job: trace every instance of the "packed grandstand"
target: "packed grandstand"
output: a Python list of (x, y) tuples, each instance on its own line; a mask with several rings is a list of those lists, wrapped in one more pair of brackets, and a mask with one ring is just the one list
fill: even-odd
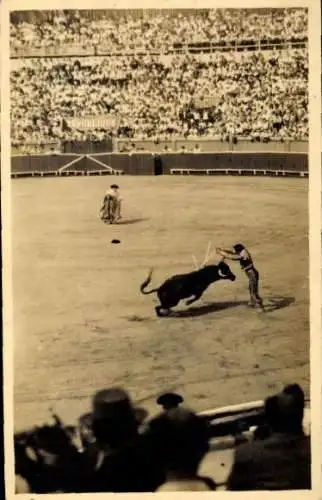
[[(175, 137), (190, 138), (205, 138), (248, 137), (258, 140), (302, 140), (308, 137), (308, 82), (307, 9), (245, 10), (172, 11), (87, 11), (15, 13), (11, 25), (11, 60), (12, 146), (18, 146), (75, 140), (101, 140), (106, 137), (163, 140), (170, 140)], [(87, 117), (105, 118), (89, 127), (83, 125)]]

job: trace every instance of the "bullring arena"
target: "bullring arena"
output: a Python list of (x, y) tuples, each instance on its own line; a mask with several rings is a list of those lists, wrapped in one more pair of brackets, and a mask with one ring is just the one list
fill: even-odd
[[(277, 388), (281, 379), (286, 382), (296, 379), (309, 391), (308, 244), (308, 181), (304, 179), (255, 177), (135, 176), (116, 177), (125, 198), (123, 220), (117, 225), (104, 225), (98, 217), (102, 193), (114, 179), (110, 176), (32, 179), (17, 179), (12, 182), (13, 196), (15, 315), (15, 396), (16, 426), (30, 424), (44, 417), (50, 403), (68, 420), (75, 418), (82, 408), (86, 408), (91, 394), (103, 385), (124, 384), (138, 400), (152, 406), (158, 392), (171, 388), (183, 392), (192, 406), (200, 410), (257, 399)], [(202, 262), (209, 240), (216, 246), (231, 246), (236, 240), (245, 241), (253, 253), (262, 276), (262, 294), (270, 311), (263, 316), (245, 306), (248, 299), (247, 281), (236, 265), (231, 265), (237, 275), (236, 283), (217, 283), (210, 288), (201, 300), (189, 309), (182, 302), (179, 317), (156, 319), (154, 312), (155, 296), (143, 297), (138, 290), (152, 265), (155, 269), (153, 283), (157, 285), (170, 275), (193, 270), (192, 254)], [(121, 239), (121, 245), (110, 245), (113, 238)]]
[[(183, 395), (186, 404), (197, 412), (242, 404), (262, 401), (288, 384), (298, 383), (310, 401), (309, 328), (307, 41), (307, 14), (291, 9), (279, 14), (253, 14), (246, 23), (247, 41), (240, 32), (233, 43), (228, 35), (193, 48), (188, 39), (200, 36), (205, 17), (196, 15), (195, 25), (178, 16), (173, 26), (182, 23), (184, 36), (182, 46), (174, 36), (171, 48), (162, 30), (162, 10), (152, 18), (144, 39), (143, 56), (140, 63), (126, 34), (138, 29), (132, 10), (117, 42), (111, 38), (91, 47), (92, 35), (114, 23), (116, 19), (66, 18), (66, 12), (57, 15), (55, 30), (51, 14), (46, 14), (42, 24), (32, 17), (13, 17), (11, 39), (12, 159), (11, 163), (13, 239), (14, 354), (14, 426), (17, 431), (45, 422), (50, 406), (67, 423), (75, 423), (79, 415), (89, 410), (93, 393), (105, 387), (123, 387), (154, 416), (158, 410), (156, 399), (162, 392), (173, 391)], [(213, 248), (231, 248), (237, 241), (247, 245), (260, 273), (260, 289), (266, 313), (247, 307), (249, 296), (247, 278), (235, 261), (228, 264), (237, 277), (235, 282), (221, 281), (210, 286), (199, 301), (188, 307), (182, 301), (169, 318), (155, 317), (156, 295), (140, 295), (140, 286), (153, 266), (153, 288), (172, 275), (193, 271), (196, 258), (201, 265), (209, 242)], [(123, 199), (122, 218), (116, 225), (104, 224), (98, 215), (104, 194), (113, 182), (119, 185)], [(224, 15), (238, 26), (238, 15), (223, 11), (217, 19), (214, 13), (209, 26), (221, 24)], [(180, 80), (187, 74), (195, 88), (181, 87)], [(210, 74), (218, 95), (214, 98), (208, 85)], [(153, 26), (161, 29), (155, 44)], [(208, 263), (219, 262), (215, 250)], [(177, 103), (172, 100), (177, 88), (181, 92)], [(255, 81), (247, 76), (254, 65)], [(267, 39), (263, 38), (269, 26), (273, 28)], [(190, 101), (189, 92), (199, 95)], [(145, 86), (150, 74), (152, 85)]]

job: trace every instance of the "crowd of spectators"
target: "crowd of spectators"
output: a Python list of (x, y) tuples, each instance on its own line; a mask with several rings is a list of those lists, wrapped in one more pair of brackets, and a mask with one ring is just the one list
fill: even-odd
[(169, 491), (203, 491), (216, 490), (216, 460), (210, 461), (206, 469), (214, 468), (206, 478), (202, 473), (202, 463), (209, 455), (216, 453), (213, 443), (214, 436), (230, 435), (235, 438), (235, 458), (225, 487), (231, 491), (310, 489), (310, 438), (303, 425), (305, 401), (302, 389), (295, 383), (284, 388), (282, 392), (267, 398), (257, 416), (258, 420), (255, 431), (242, 434), (249, 426), (233, 420), (217, 423), (185, 407), (182, 396), (172, 393), (163, 394), (156, 402), (164, 408), (156, 417), (149, 418), (146, 409), (133, 404), (128, 393), (122, 389), (112, 388), (100, 391), (93, 396), (92, 411), (81, 416), (76, 427), (65, 426), (56, 415), (54, 423), (15, 435), (15, 455), (16, 493), (140, 492)]
[[(299, 140), (308, 137), (308, 64), (307, 49), (249, 52), (215, 52), (211, 54), (178, 54), (174, 55), (116, 56), (77, 58), (42, 58), (21, 60), (19, 66), (11, 71), (11, 110), (12, 144), (35, 143), (69, 140), (103, 139), (107, 137), (166, 140), (179, 136), (189, 138), (207, 137), (248, 136), (265, 139)], [(68, 117), (104, 116), (110, 120), (103, 129), (82, 130), (82, 127), (69, 127)]]
[(108, 10), (98, 13), (79, 11), (64, 11), (54, 12), (45, 19), (36, 17), (32, 20), (22, 20), (11, 24), (11, 50), (27, 50), (29, 46), (35, 48), (52, 47), (69, 44), (77, 44), (83, 47), (104, 45), (105, 50), (122, 51), (137, 49), (148, 51), (159, 49), (166, 50), (178, 43), (183, 44), (231, 41), (233, 42), (263, 39), (285, 39), (289, 40), (307, 37), (308, 21), (307, 9), (222, 9), (185, 11), (173, 9), (169, 10), (128, 10), (120, 11)]

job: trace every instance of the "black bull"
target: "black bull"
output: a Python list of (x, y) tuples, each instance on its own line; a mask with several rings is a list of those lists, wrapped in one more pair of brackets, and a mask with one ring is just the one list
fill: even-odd
[[(221, 262), (217, 265), (212, 265), (206, 266), (198, 270), (185, 274), (175, 275), (168, 279), (159, 287), (145, 292), (146, 287), (150, 284), (152, 275), (152, 269), (147, 278), (142, 284), (140, 288), (141, 293), (146, 294), (156, 293), (161, 304), (155, 308), (157, 316), (163, 316), (169, 314), (172, 307), (174, 307), (182, 300), (186, 298), (193, 297), (185, 302), (187, 306), (200, 299), (205, 290), (213, 283), (217, 281), (227, 279), (234, 282), (236, 278), (229, 266), (225, 262)], [(161, 313), (162, 310), (167, 311), (165, 315)]]

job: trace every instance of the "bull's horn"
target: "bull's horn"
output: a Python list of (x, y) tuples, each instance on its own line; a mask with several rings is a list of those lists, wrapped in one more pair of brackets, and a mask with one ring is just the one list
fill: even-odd
[(212, 248), (212, 243), (213, 242), (209, 241), (206, 252), (204, 260), (201, 266), (199, 267), (201, 267), (205, 266), (210, 259), (210, 258), (212, 254), (211, 250)]
[(194, 263), (194, 266), (195, 270), (199, 270), (197, 269), (199, 268), (197, 260), (194, 255), (192, 255), (192, 259)]

